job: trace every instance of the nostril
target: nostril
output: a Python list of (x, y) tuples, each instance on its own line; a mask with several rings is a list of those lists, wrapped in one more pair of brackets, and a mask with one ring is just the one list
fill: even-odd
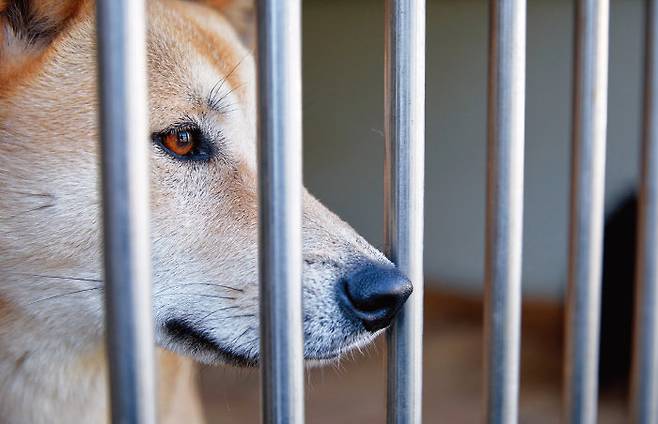
[(389, 325), (412, 291), (412, 286), (408, 279), (393, 267), (385, 268), (378, 266), (369, 266), (345, 278), (340, 286), (339, 293), (342, 305), (349, 313), (359, 319), (368, 331), (376, 331)]
[(405, 299), (408, 295), (407, 290), (407, 285), (403, 283), (392, 286), (389, 281), (381, 281), (379, 288), (376, 282), (374, 287), (368, 287), (364, 285), (355, 284), (347, 285), (347, 295), (351, 303), (358, 309), (363, 312), (376, 312), (389, 307), (399, 302), (401, 298)]

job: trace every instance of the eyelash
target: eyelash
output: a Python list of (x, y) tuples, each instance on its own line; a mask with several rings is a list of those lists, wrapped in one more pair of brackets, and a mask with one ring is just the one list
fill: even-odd
[[(152, 141), (164, 152), (171, 157), (178, 160), (184, 161), (207, 162), (214, 158), (216, 154), (216, 147), (205, 135), (201, 129), (195, 124), (186, 124), (177, 124), (165, 130), (152, 134)], [(177, 136), (188, 131), (195, 144), (190, 152), (184, 155), (177, 154), (165, 145), (166, 137), (173, 135)]]

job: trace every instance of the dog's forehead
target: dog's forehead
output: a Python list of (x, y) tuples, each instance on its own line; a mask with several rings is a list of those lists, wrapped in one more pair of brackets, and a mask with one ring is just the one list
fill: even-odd
[[(151, 116), (152, 125), (154, 130), (166, 127), (188, 115), (211, 115), (222, 121), (223, 127), (240, 126), (233, 129), (238, 137), (253, 141), (251, 135), (255, 113), (255, 81), (253, 59), (250, 52), (245, 48), (227, 21), (215, 10), (190, 2), (168, 2), (151, 2), (149, 6), (149, 22), (148, 49)], [(246, 156), (252, 156), (250, 142), (245, 142)]]

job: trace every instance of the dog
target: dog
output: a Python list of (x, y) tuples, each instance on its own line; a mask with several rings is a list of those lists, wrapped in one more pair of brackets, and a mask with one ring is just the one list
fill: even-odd
[[(109, 420), (104, 324), (98, 126), (95, 9), (93, 0), (0, 0), (0, 421), (8, 423), (103, 423)], [(241, 0), (190, 1), (176, 0), (147, 1), (149, 112), (151, 171), (151, 222), (155, 334), (159, 380), (159, 416), (162, 423), (202, 423), (203, 416), (194, 381), (194, 363), (256, 366), (259, 358), (257, 238), (256, 112), (253, 5)], [(369, 343), (388, 326), (413, 289), (410, 283), (389, 260), (307, 192), (303, 194), (303, 298), (304, 352), (307, 362), (332, 361), (351, 349)]]

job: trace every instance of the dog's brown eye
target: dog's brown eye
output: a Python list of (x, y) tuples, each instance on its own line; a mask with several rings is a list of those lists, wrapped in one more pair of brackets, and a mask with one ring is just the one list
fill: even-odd
[(169, 150), (179, 156), (185, 156), (189, 154), (194, 150), (196, 143), (195, 135), (193, 132), (186, 130), (182, 130), (173, 132), (163, 135), (162, 141), (162, 145)]
[[(152, 134), (152, 140), (156, 146), (174, 159), (181, 161), (204, 162), (210, 161), (216, 155), (215, 145), (212, 137), (204, 133), (196, 124), (188, 122), (180, 122), (175, 124), (171, 127), (162, 131)], [(214, 133), (215, 140), (221, 140), (221, 133)]]

